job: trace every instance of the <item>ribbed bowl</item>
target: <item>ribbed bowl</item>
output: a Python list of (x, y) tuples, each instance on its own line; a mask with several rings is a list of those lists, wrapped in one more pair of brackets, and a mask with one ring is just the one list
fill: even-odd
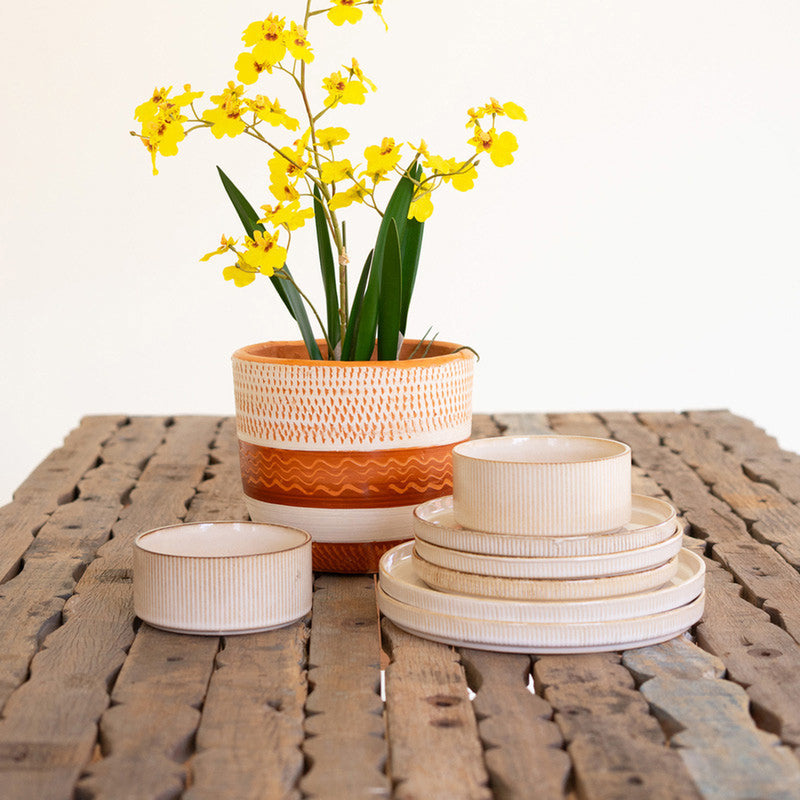
[(294, 528), (254, 522), (209, 522), (168, 526), (139, 534), (134, 541), (134, 608), (137, 616), (154, 627), (176, 632), (209, 635), (248, 633), (276, 628), (298, 620), (310, 610), (312, 593), (311, 538), (308, 533)]
[(453, 504), (455, 519), (464, 528), (485, 532), (539, 536), (569, 536), (616, 530), (631, 520), (631, 464), (630, 447), (614, 440), (575, 436), (509, 436), (467, 441), (453, 448)]

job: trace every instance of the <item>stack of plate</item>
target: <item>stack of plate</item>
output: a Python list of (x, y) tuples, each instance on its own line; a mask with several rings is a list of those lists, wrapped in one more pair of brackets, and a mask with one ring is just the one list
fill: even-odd
[(508, 652), (561, 653), (626, 649), (662, 642), (685, 631), (702, 617), (704, 570), (702, 559), (682, 547), (682, 535), (673, 506), (663, 500), (630, 494), (630, 449), (622, 443), (586, 437), (534, 436), (475, 440), (454, 448), (454, 495), (425, 503), (415, 510), (415, 540), (390, 550), (381, 560), (379, 596), (380, 610), (397, 625), (413, 633), (445, 643)]

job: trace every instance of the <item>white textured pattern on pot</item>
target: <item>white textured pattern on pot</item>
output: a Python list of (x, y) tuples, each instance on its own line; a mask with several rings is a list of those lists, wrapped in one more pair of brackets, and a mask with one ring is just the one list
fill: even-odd
[(470, 436), (472, 382), (474, 358), (458, 354), (451, 359), (432, 359), (429, 365), (421, 358), (419, 365), (396, 368), (385, 365), (334, 365), (316, 366), (262, 362), (233, 357), (233, 368), (238, 437), (251, 444), (288, 449), (346, 450), (360, 451), (448, 444), (464, 440)]
[(309, 532), (315, 542), (362, 542), (407, 540), (413, 538), (413, 505), (378, 508), (358, 508), (350, 509), (298, 507), (264, 502), (245, 496), (245, 501), (251, 520), (297, 527)]
[(381, 612), (398, 626), (417, 635), (450, 644), (487, 649), (540, 654), (616, 650), (645, 646), (672, 638), (687, 630), (701, 618), (704, 608), (705, 592), (688, 604), (674, 609), (650, 615), (617, 621), (557, 624), (493, 621), (446, 615), (420, 609), (400, 602), (389, 596), (378, 587), (378, 604)]
[(311, 545), (310, 539), (305, 545), (280, 552), (243, 556), (211, 557), (175, 556), (134, 548), (134, 609), (139, 617), (153, 626), (169, 630), (201, 634), (242, 633), (269, 629), (291, 623), (310, 611), (312, 590)]
[(493, 461), (461, 457), (457, 448), (453, 454), (453, 484), (454, 512), (457, 522), (465, 528), (487, 532), (541, 535), (576, 535), (614, 530), (628, 523), (631, 517), (631, 467), (629, 450), (623, 457), (571, 463), (543, 463), (539, 464)]

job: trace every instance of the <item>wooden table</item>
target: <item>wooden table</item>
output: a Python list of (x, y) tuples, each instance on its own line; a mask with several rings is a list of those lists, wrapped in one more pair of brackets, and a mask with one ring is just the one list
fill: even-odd
[[(459, 650), (413, 637), (378, 619), (372, 577), (318, 575), (311, 619), (278, 631), (220, 639), (167, 634), (140, 623), (132, 613), (131, 540), (140, 530), (181, 521), (243, 518), (233, 420), (203, 417), (147, 418), (89, 417), (26, 479), (0, 518), (0, 798), (191, 798), (416, 798), (420, 800), (471, 798), (800, 798), (800, 456), (785, 452), (750, 421), (722, 412), (477, 416), (475, 436), (548, 430), (613, 437), (632, 444), (635, 492), (669, 497), (682, 513), (687, 546), (707, 557), (707, 603), (705, 617), (688, 638), (623, 654), (533, 657)], [(386, 704), (380, 698), (383, 641)]]

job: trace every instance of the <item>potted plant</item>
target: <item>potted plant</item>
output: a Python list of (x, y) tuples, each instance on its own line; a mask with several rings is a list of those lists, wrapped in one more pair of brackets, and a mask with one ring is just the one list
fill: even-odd
[[(301, 23), (271, 14), (246, 26), (242, 37), (245, 47), (234, 64), (238, 79), (210, 98), (211, 106), (199, 112), (195, 104), (203, 94), (186, 85), (182, 93), (158, 88), (134, 113), (142, 128), (135, 133), (151, 155), (154, 175), (157, 156), (173, 156), (188, 133), (204, 128), (217, 138), (249, 135), (266, 146), (270, 201), (257, 211), (219, 167), (220, 178), (245, 230), (242, 240), (223, 235), (219, 247), (202, 257), (229, 256), (222, 276), (240, 288), (266, 276), (298, 326), (301, 341), (268, 342), (241, 348), (233, 354), (235, 398), (244, 491), (252, 518), (288, 524), (310, 531), (314, 539), (314, 568), (348, 572), (375, 571), (381, 553), (411, 535), (411, 512), (417, 503), (451, 493), (451, 447), (470, 436), (472, 374), (475, 356), (471, 348), (439, 341), (435, 337), (405, 338), (425, 223), (433, 210), (431, 194), (446, 184), (462, 192), (474, 187), (479, 157), (486, 154), (497, 167), (511, 164), (518, 144), (512, 132), (496, 130), (500, 120), (525, 120), (524, 110), (514, 103), (491, 100), (467, 113), (469, 151), (463, 159), (432, 154), (423, 140), (416, 146), (387, 137), (366, 147), (357, 158), (344, 158), (343, 149), (352, 137), (338, 117), (343, 106), (363, 104), (375, 86), (355, 60), (315, 81), (309, 77), (314, 56), (307, 30), (322, 17), (337, 26), (361, 22), (367, 5), (383, 23), (382, 0), (321, 0), (323, 8), (306, 1)], [(326, 308), (315, 308), (286, 262), (293, 234), (305, 225), (314, 226)], [(341, 212), (357, 203), (375, 210), (378, 232), (352, 289), (346, 224)], [(281, 78), (296, 97), (296, 118), (275, 98), (244, 88)], [(382, 189), (395, 181), (385, 206)], [(289, 144), (275, 137), (289, 132)]]

